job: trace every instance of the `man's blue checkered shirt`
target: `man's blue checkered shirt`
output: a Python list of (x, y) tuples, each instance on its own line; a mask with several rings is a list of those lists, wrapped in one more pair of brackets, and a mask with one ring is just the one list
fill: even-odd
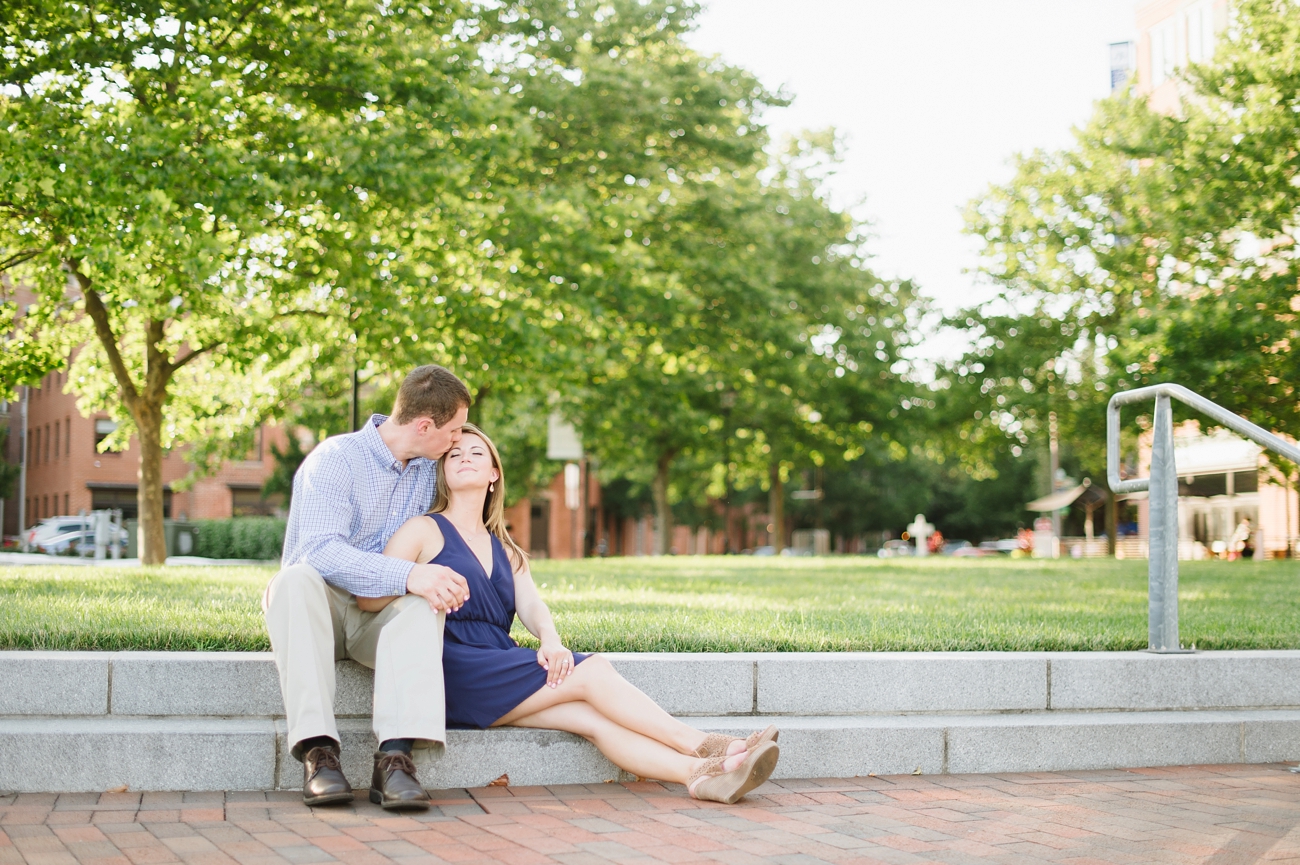
[(283, 568), (305, 562), (315, 568), (328, 583), (359, 597), (380, 597), (406, 594), (406, 581), (414, 563), (381, 555), (388, 540), (407, 519), (427, 512), (434, 494), (436, 462), (422, 458), (410, 459), (403, 468), (376, 430), (387, 418), (376, 413), (359, 432), (329, 437), (309, 454), (295, 474), (282, 561)]

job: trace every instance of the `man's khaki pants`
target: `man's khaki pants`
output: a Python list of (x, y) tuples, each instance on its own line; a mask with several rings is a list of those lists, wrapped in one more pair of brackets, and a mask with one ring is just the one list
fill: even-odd
[(333, 710), (336, 689), (335, 660), (350, 658), (374, 670), (373, 728), (378, 741), (405, 738), (445, 743), (445, 712), (442, 661), (442, 642), (445, 613), (435, 613), (423, 597), (408, 594), (395, 600), (378, 613), (362, 612), (348, 592), (327, 584), (315, 569), (302, 563), (282, 570), (270, 582), (263, 598), (263, 608), (277, 666), (286, 712), (291, 753), (300, 760), (303, 740), (323, 735), (339, 741)]

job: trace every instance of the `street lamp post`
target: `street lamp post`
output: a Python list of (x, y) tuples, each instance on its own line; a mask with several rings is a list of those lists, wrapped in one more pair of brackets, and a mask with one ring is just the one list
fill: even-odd
[[(720, 400), (724, 416), (724, 461), (724, 554), (732, 552), (731, 545), (732, 512), (731, 497), (730, 437), (732, 433), (731, 416), (737, 397), (736, 391), (727, 391), (722, 394)], [(741, 547), (745, 546), (742, 539)]]

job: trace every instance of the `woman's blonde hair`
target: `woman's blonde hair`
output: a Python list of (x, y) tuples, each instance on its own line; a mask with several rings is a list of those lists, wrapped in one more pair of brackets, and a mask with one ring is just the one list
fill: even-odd
[[(484, 501), (482, 516), (486, 528), (500, 540), (515, 571), (523, 567), (528, 558), (523, 548), (518, 545), (509, 534), (504, 513), (505, 489), (504, 473), (499, 453), (491, 439), (478, 427), (470, 423), (464, 423), (461, 434), (478, 436), (485, 444), (491, 456), (493, 466), (498, 473), (498, 478), (490, 487)], [(442, 513), (449, 507), (450, 491), (446, 481), (446, 462), (451, 449), (438, 462), (434, 501), (429, 513)]]

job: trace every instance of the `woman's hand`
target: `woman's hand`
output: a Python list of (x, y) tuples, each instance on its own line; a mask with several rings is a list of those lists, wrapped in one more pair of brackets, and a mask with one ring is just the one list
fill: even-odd
[(552, 688), (557, 687), (566, 677), (572, 673), (575, 665), (573, 653), (556, 640), (543, 642), (537, 653), (538, 663), (548, 672), (547, 685)]

